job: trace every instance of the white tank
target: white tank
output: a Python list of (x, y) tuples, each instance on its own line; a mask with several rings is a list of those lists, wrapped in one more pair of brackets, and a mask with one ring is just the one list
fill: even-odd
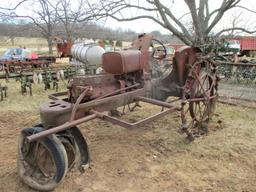
[(102, 56), (105, 51), (103, 48), (98, 45), (94, 43), (84, 44), (86, 43), (77, 43), (79, 44), (74, 44), (71, 48), (71, 53), (73, 57), (74, 58), (79, 61), (86, 64), (96, 66), (101, 66), (102, 64)]

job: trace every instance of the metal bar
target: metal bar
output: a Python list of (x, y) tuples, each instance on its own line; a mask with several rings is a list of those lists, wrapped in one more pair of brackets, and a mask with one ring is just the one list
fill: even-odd
[(87, 94), (91, 89), (91, 87), (86, 87), (82, 93), (80, 95), (76, 101), (72, 109), (69, 122), (72, 122), (75, 118), (76, 112), (80, 103), (82, 100)]
[(128, 128), (134, 128), (133, 124), (127, 122), (123, 120), (117, 119), (117, 118), (106, 115), (102, 115), (104, 116), (100, 117), (100, 119), (110, 122), (114, 124), (116, 124), (123, 127)]
[[(188, 102), (194, 102), (208, 100), (204, 97), (200, 98), (197, 98), (187, 99)], [(214, 96), (210, 96), (209, 99), (209, 100), (213, 99), (217, 97), (217, 95), (212, 95)]]
[(140, 101), (156, 105), (168, 108), (173, 108), (173, 106), (176, 110), (180, 110), (180, 108), (173, 105), (167, 102), (165, 102), (153, 99), (148, 98), (146, 97), (141, 96), (134, 98), (138, 101)]
[(240, 66), (256, 66), (256, 64), (243, 63), (239, 63), (225, 62), (219, 62), (219, 64), (223, 65), (227, 65)]
[(140, 86), (140, 85), (138, 82), (137, 84), (127, 87), (120, 89), (117, 90), (110, 93), (108, 93), (97, 98), (96, 99), (96, 100), (105, 98), (106, 97), (111, 96), (120, 92), (123, 91), (133, 88)]
[(174, 99), (166, 102), (169, 103), (173, 103), (178, 101), (182, 99), (179, 98), (175, 98), (177, 99)]
[(256, 100), (252, 99), (243, 98), (239, 97), (231, 97), (222, 95), (218, 97), (221, 99), (231, 99), (244, 101), (249, 102), (255, 102), (256, 104)]
[(173, 107), (166, 110), (151, 116), (134, 123), (130, 123), (126, 121), (118, 119), (114, 117), (106, 115), (105, 114), (93, 111), (96, 114), (98, 114), (98, 118), (100, 118), (101, 119), (126, 128), (138, 128), (138, 127), (149, 123), (150, 122), (160, 118), (172, 112), (177, 111), (176, 107)]
[(239, 106), (253, 109), (256, 109), (256, 106), (250, 106), (239, 103), (240, 104), (228, 101), (226, 101), (218, 99), (218, 102), (223, 104), (227, 104), (233, 106)]
[(60, 132), (77, 125), (88, 121), (93, 119), (97, 118), (98, 115), (94, 113), (94, 114), (84, 117), (80, 119), (79, 119), (69, 122), (66, 123), (56, 127), (48, 129), (39, 133), (34, 134), (27, 137), (28, 141), (31, 142), (42, 138), (55, 133)]
[[(134, 98), (137, 98), (137, 96), (140, 96), (145, 94), (145, 89), (143, 88), (140, 89), (137, 89), (132, 91), (126, 92), (122, 94), (116, 95), (111, 96), (106, 98), (100, 99), (95, 99), (91, 101), (83, 103), (79, 105), (79, 109), (89, 108), (91, 109), (100, 108), (103, 109), (99, 111), (107, 111), (120, 106), (130, 103), (134, 101)], [(109, 106), (108, 108), (104, 107), (102, 106)], [(99, 109), (95, 109), (97, 110)]]
[(54, 100), (58, 100), (59, 98), (58, 97), (65, 95), (67, 95), (68, 92), (66, 91), (62, 91), (64, 92), (60, 92), (51, 94), (48, 95), (48, 98)]

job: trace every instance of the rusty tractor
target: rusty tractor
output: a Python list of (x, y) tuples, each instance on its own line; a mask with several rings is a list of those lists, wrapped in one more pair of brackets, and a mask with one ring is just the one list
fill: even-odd
[[(180, 112), (181, 120), (181, 125), (178, 131), (185, 134), (191, 142), (195, 137), (205, 134), (207, 131), (207, 125), (214, 111), (216, 101), (218, 97), (217, 91), (219, 78), (216, 74), (217, 63), (213, 61), (211, 53), (205, 55), (199, 48), (186, 46), (179, 49), (175, 54), (173, 61), (172, 71), (167, 75), (162, 76), (159, 78), (152, 78), (151, 67), (151, 62), (163, 59), (166, 55), (166, 50), (164, 46), (154, 46), (153, 36), (149, 34), (142, 34), (133, 43), (130, 49), (122, 51), (104, 53), (102, 57), (102, 66), (104, 73), (98, 75), (76, 76), (70, 82), (67, 91), (56, 93), (49, 95), (50, 101), (44, 104), (40, 108), (41, 123), (30, 128), (26, 128), (21, 131), (18, 147), (18, 172), (22, 180), (31, 187), (38, 190), (52, 190), (63, 181), (66, 174), (73, 166), (79, 167), (81, 171), (89, 166), (90, 160), (89, 150), (86, 140), (78, 128), (77, 125), (97, 118), (129, 129), (133, 129), (146, 124), (173, 112)], [(129, 105), (131, 110), (138, 106), (140, 101), (163, 107), (162, 111), (158, 113), (139, 121), (132, 123), (123, 120), (106, 112), (112, 112), (116, 111), (118, 107)], [(171, 96), (177, 97), (167, 102), (166, 99)], [(174, 105), (173, 101), (179, 101), (180, 105)]]

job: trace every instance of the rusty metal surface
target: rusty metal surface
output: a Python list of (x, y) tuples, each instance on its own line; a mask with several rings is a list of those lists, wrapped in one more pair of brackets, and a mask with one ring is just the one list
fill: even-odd
[(71, 114), (70, 117), (69, 122), (72, 122), (75, 118), (76, 113), (79, 105), (80, 103), (84, 98), (91, 90), (92, 88), (88, 86), (88, 87), (85, 88), (76, 101), (73, 107), (72, 108)]
[[(141, 97), (136, 97), (136, 100), (139, 101), (145, 102), (148, 103), (155, 105), (162, 106), (160, 107), (173, 108), (173, 106), (176, 110), (180, 110), (181, 109), (173, 105), (169, 102), (165, 102), (149, 98), (140, 96)], [(175, 101), (181, 100), (179, 99)]]
[(128, 73), (138, 71), (143, 69), (143, 67), (141, 59), (141, 51), (137, 50), (129, 50), (125, 51), (111, 52), (104, 53), (102, 58), (103, 60), (103, 66), (102, 66), (105, 72), (116, 75), (121, 75), (125, 73)]
[[(92, 109), (96, 110), (100, 112), (107, 111), (114, 109), (120, 106), (128, 104), (134, 102), (135, 98), (139, 96), (143, 96), (145, 94), (145, 90), (143, 89), (135, 89), (137, 90), (130, 91), (126, 93), (116, 95), (105, 98), (94, 100), (88, 102), (82, 103), (77, 106), (76, 112), (75, 119), (81, 118), (88, 114), (89, 110)], [(65, 123), (65, 122), (69, 121), (72, 110), (74, 106), (73, 104), (59, 99), (57, 100), (51, 101), (43, 104), (40, 108), (40, 114), (41, 120), (45, 128), (55, 127)]]
[(192, 65), (197, 59), (197, 54), (199, 51), (197, 48), (185, 46), (177, 50), (173, 61), (173, 68), (170, 74), (163, 78), (154, 80), (152, 83), (151, 96), (152, 97), (158, 100), (164, 101), (170, 96), (174, 96), (181, 97), (182, 91), (189, 72)]
[(69, 93), (70, 95), (70, 101), (74, 103), (82, 92), (85, 89), (89, 86), (92, 86), (93, 88), (87, 98), (84, 99), (84, 101), (89, 101), (96, 98), (100, 97), (106, 94), (114, 91), (120, 88), (120, 83), (115, 79), (113, 75), (107, 74), (103, 74), (105, 75), (101, 75), (81, 76), (74, 77), (70, 85)]
[(67, 57), (71, 56), (71, 48), (73, 44), (71, 40), (65, 40), (60, 38), (56, 36), (55, 38), (54, 36), (54, 42), (55, 40), (57, 50), (59, 57)]
[(125, 91), (130, 89), (137, 88), (141, 85), (138, 83), (131, 86), (125, 87), (122, 88), (109, 93), (105, 93), (107, 94), (101, 96), (95, 99), (98, 99), (96, 100), (102, 99), (106, 97), (107, 97), (115, 95), (119, 93), (125, 93)]
[(176, 111), (175, 107), (174, 107), (163, 111), (151, 116), (134, 123), (130, 123), (126, 121), (120, 119), (107, 115), (102, 114), (100, 115), (99, 116), (100, 119), (110, 122), (114, 124), (116, 124), (123, 127), (131, 129), (137, 128), (141, 126), (145, 125), (164, 116), (168, 114)]
[(41, 138), (45, 137), (49, 135), (63, 131), (69, 128), (71, 128), (77, 125), (88, 121), (96, 118), (97, 116), (97, 114), (93, 114), (86, 116), (77, 120), (71, 121), (72, 122), (67, 122), (61, 125), (44, 131), (27, 137), (28, 141), (31, 142)]
[(59, 92), (50, 94), (49, 93), (48, 98), (54, 100), (59, 100), (60, 98), (58, 97), (63, 96), (64, 96), (68, 94), (68, 91), (62, 91), (64, 92)]

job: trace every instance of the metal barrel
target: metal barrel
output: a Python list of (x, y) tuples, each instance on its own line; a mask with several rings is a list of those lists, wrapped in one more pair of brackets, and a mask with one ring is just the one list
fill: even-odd
[(103, 48), (98, 45), (94, 43), (84, 44), (86, 43), (76, 43), (78, 44), (74, 44), (71, 48), (71, 53), (73, 57), (74, 58), (79, 61), (85, 64), (96, 66), (98, 67), (102, 65), (102, 56), (105, 51)]

